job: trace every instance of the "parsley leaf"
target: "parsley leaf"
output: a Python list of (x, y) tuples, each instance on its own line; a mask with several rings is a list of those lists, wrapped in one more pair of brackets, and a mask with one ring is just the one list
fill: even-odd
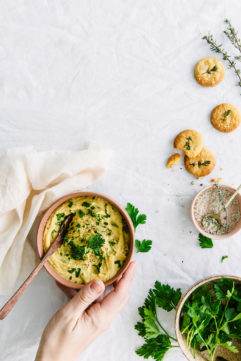
[(135, 240), (135, 246), (137, 250), (137, 254), (139, 252), (149, 252), (151, 249), (152, 245), (152, 241), (150, 240), (148, 240), (144, 239), (143, 241)]
[(145, 214), (139, 214), (139, 209), (135, 207), (135, 206), (130, 203), (127, 203), (127, 204), (126, 208), (125, 208), (131, 219), (135, 230), (139, 224), (145, 224), (146, 222), (146, 218), (147, 218)]
[(199, 234), (199, 239), (200, 247), (203, 248), (211, 248), (213, 247), (213, 243), (212, 239), (205, 236), (200, 233)]
[(228, 258), (227, 254), (226, 256), (222, 256), (221, 261), (221, 263), (226, 259)]
[(146, 340), (145, 344), (136, 350), (137, 355), (142, 356), (146, 359), (147, 358), (152, 357), (154, 360), (159, 361), (163, 360), (164, 357), (167, 351), (171, 348), (172, 348), (170, 340), (168, 336), (166, 335), (160, 335), (153, 339)]
[(175, 290), (168, 285), (169, 284), (164, 285), (162, 284), (158, 281), (155, 282), (155, 287), (153, 291), (156, 298), (156, 302), (158, 306), (169, 312), (177, 307), (177, 305), (181, 297), (181, 290), (180, 288)]

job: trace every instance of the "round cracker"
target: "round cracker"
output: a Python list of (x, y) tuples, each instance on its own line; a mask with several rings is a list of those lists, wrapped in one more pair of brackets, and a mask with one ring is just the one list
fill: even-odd
[(201, 152), (195, 157), (188, 158), (190, 157), (185, 156), (184, 161), (185, 166), (188, 172), (189, 172), (198, 178), (203, 177), (211, 173), (215, 167), (216, 163), (216, 162), (215, 158), (213, 154), (209, 149), (205, 148), (203, 148)]
[(174, 148), (177, 149), (182, 149), (188, 157), (194, 157), (199, 154), (202, 149), (203, 145), (203, 138), (201, 134), (195, 130), (193, 130), (187, 129), (178, 134), (174, 140)]
[(211, 114), (211, 118), (210, 119), (213, 126), (218, 130), (222, 132), (231, 132), (235, 130), (240, 124), (241, 120), (241, 114), (238, 108), (235, 106), (229, 103), (224, 103), (219, 105), (214, 108)]
[(196, 65), (194, 71), (194, 75), (198, 83), (203, 86), (208, 87), (212, 87), (217, 85), (223, 80), (225, 73), (225, 69), (223, 63), (218, 59), (214, 57), (208, 57), (201, 59)]

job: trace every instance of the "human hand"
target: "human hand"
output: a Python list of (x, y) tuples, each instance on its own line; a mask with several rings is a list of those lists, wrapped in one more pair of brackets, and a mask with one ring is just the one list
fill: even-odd
[[(108, 328), (111, 322), (127, 303), (129, 298), (129, 288), (133, 278), (136, 265), (135, 262), (131, 262), (129, 266), (121, 278), (114, 285), (114, 290), (104, 297), (102, 301), (93, 303), (104, 292), (105, 288), (104, 283), (97, 279), (90, 282), (86, 285), (78, 292), (74, 296), (69, 302), (56, 312), (47, 325), (43, 333), (35, 361), (75, 361), (82, 352), (103, 332)], [(73, 289), (68, 292), (73, 293)]]

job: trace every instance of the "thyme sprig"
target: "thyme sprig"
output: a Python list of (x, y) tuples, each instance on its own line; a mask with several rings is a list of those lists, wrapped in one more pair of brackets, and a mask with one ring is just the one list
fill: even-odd
[[(232, 25), (230, 21), (231, 20), (226, 19), (225, 22), (227, 25), (227, 30), (224, 31), (225, 34), (237, 50), (241, 53), (241, 41), (239, 37), (238, 36), (238, 32)], [(239, 56), (237, 57), (234, 58), (241, 61), (241, 56)]]
[(237, 85), (241, 87), (241, 72), (237, 65), (235, 61), (235, 57), (233, 58), (229, 55), (228, 54), (226, 50), (222, 47), (222, 44), (219, 44), (214, 40), (213, 35), (210, 34), (205, 36), (202, 39), (206, 40), (209, 45), (211, 50), (221, 55), (222, 55), (224, 61), (227, 61), (229, 64), (229, 68), (232, 69), (233, 69), (239, 80)]

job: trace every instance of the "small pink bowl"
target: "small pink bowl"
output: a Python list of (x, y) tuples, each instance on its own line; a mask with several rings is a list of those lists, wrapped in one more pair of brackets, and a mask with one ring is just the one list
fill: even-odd
[[(194, 206), (197, 199), (200, 195), (208, 189), (209, 189), (216, 186), (212, 185), (206, 187), (199, 192), (197, 194), (193, 200), (193, 201), (191, 205), (191, 217), (194, 224), (198, 231), (204, 235), (213, 239), (223, 239), (228, 238), (240, 231), (241, 227), (241, 217), (240, 219), (235, 226), (229, 233), (221, 234), (222, 235), (211, 234), (204, 231), (197, 221), (194, 215)], [(220, 184), (221, 187), (233, 193), (237, 190), (229, 186)], [(238, 193), (236, 197), (238, 199), (239, 203), (240, 212), (241, 214), (241, 195)]]
[[(37, 250), (41, 259), (44, 253), (43, 246), (43, 235), (45, 226), (48, 219), (55, 209), (63, 203), (70, 199), (75, 197), (86, 196), (93, 196), (105, 199), (107, 201), (114, 206), (121, 214), (124, 218), (126, 222), (129, 229), (130, 237), (130, 247), (128, 255), (124, 263), (118, 272), (114, 277), (109, 280), (105, 282), (105, 287), (113, 283), (124, 273), (128, 266), (131, 260), (133, 254), (135, 241), (134, 230), (132, 222), (129, 216), (125, 210), (117, 203), (111, 199), (104, 195), (92, 192), (77, 192), (62, 197), (50, 206), (44, 214), (39, 225), (37, 233)], [(47, 271), (55, 280), (63, 285), (71, 288), (80, 289), (85, 284), (78, 284), (66, 279), (62, 277), (56, 272), (47, 261), (44, 266)]]

